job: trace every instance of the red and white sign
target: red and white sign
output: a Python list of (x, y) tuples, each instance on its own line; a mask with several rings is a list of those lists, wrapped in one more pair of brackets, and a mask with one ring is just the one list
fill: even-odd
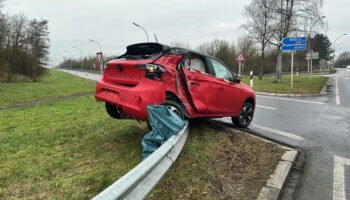
[(96, 55), (98, 70), (101, 70), (102, 68), (102, 59), (103, 53), (101, 52), (97, 52)]
[(236, 57), (236, 61), (239, 62), (244, 62), (246, 60), (244, 55), (241, 51)]

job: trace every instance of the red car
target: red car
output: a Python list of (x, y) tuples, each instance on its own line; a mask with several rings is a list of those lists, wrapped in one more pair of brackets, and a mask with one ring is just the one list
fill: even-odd
[(240, 81), (239, 77), (230, 71), (228, 67), (218, 59), (189, 50), (180, 48), (174, 48), (156, 43), (141, 43), (128, 46), (125, 54), (110, 61), (105, 65), (104, 73), (101, 79), (97, 83), (95, 96), (98, 101), (104, 101), (107, 113), (112, 117), (117, 119), (126, 118), (133, 118), (138, 120), (147, 121), (147, 116), (146, 105), (163, 104), (172, 110), (182, 118), (203, 118), (232, 117), (232, 121), (239, 127), (245, 127), (249, 125), (252, 120), (254, 114), (256, 98), (254, 90)]

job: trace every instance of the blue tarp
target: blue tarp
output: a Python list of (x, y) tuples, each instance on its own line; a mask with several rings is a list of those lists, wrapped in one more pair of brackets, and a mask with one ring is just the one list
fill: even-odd
[(169, 109), (162, 105), (155, 105), (151, 106), (147, 106), (148, 116), (149, 122), (152, 130), (143, 137), (142, 142), (142, 158), (145, 159), (157, 149), (166, 141), (173, 135), (177, 134), (185, 125), (185, 123), (179, 116)]

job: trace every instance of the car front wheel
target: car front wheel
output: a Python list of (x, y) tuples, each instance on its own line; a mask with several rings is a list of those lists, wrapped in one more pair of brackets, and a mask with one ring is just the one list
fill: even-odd
[(253, 118), (254, 114), (254, 108), (252, 104), (247, 102), (245, 103), (244, 103), (240, 111), (240, 115), (237, 117), (232, 117), (232, 120), (234, 124), (240, 128), (243, 128), (248, 126), (251, 122)]

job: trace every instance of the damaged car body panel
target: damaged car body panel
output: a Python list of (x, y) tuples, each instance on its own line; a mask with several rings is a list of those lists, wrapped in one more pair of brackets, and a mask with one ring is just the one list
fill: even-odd
[[(166, 45), (155, 43), (142, 43), (128, 46), (126, 53), (110, 61), (106, 64), (103, 76), (97, 83), (95, 96), (97, 100), (105, 102), (107, 111), (109, 115), (115, 118), (132, 118), (145, 121), (147, 120), (147, 105), (156, 105), (163, 104), (175, 112), (182, 117), (192, 118), (201, 117), (231, 117), (237, 121), (241, 118), (246, 118), (247, 124), (241, 124), (242, 127), (249, 124), (253, 116), (255, 105), (255, 92), (248, 86), (240, 82), (239, 78), (229, 70), (227, 66), (215, 58), (197, 53), (186, 49), (178, 48), (172, 48)], [(245, 113), (247, 110), (251, 110), (250, 114)], [(243, 108), (246, 104), (250, 109)]]

